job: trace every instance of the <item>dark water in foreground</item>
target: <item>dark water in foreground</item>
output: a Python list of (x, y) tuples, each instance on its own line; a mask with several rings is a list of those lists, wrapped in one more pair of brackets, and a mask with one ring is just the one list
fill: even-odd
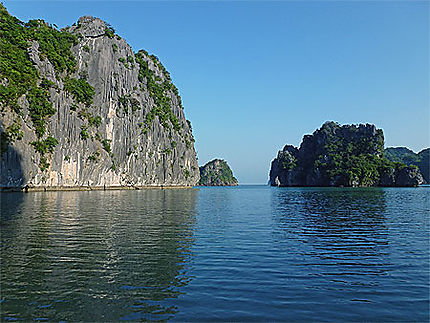
[(150, 320), (205, 321), (209, 320), (250, 321), (429, 321), (429, 206), (430, 188), (403, 189), (345, 189), (273, 188), (262, 186), (244, 186), (235, 188), (211, 188), (168, 190), (15, 193), (1, 194), (1, 320), (97, 321)]

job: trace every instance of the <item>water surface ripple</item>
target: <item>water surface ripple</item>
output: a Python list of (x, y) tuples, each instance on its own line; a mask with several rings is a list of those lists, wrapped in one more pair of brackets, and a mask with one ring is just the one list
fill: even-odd
[(264, 185), (214, 188), (123, 191), (1, 193), (1, 320), (48, 321), (145, 321), (149, 320), (198, 321), (416, 321), (429, 322), (429, 188), (354, 189), (350, 188), (271, 188)]

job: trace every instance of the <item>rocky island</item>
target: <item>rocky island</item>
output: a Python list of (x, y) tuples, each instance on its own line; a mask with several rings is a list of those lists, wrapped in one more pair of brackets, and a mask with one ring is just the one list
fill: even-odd
[(426, 183), (430, 183), (430, 148), (424, 149), (418, 153), (416, 153), (409, 149), (405, 147), (391, 147), (385, 149), (385, 154), (386, 158), (393, 162), (399, 162), (403, 163), (407, 165), (414, 165), (418, 167)]
[(311, 135), (305, 135), (299, 148), (287, 144), (272, 162), (270, 172), (270, 185), (275, 186), (334, 186), (357, 187), (382, 186), (416, 186), (424, 182), (417, 166), (404, 164), (400, 162), (393, 162), (384, 157), (384, 138), (383, 131), (370, 124), (350, 125), (343, 125), (333, 122), (327, 122)]
[(157, 57), (142, 50), (134, 53), (125, 40), (121, 38), (109, 24), (95, 17), (83, 17), (74, 25), (61, 30), (41, 20), (34, 20), (24, 23), (12, 16), (0, 5), (1, 16), (0, 25), (1, 66), (0, 75), (1, 143), (0, 188), (25, 188), (43, 189), (160, 186), (192, 186), (199, 182), (199, 172), (191, 124), (185, 117), (178, 90), (171, 80), (169, 73)]
[(219, 159), (214, 159), (198, 169), (200, 169), (200, 180), (198, 185), (203, 186), (237, 186), (239, 181), (234, 177), (231, 169), (228, 165), (226, 161)]

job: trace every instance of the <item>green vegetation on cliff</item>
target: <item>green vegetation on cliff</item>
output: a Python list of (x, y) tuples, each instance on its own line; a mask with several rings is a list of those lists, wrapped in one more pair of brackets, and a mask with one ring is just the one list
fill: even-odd
[(425, 149), (419, 152), (420, 153), (415, 153), (411, 150), (405, 147), (392, 147), (385, 149), (385, 154), (386, 158), (393, 162), (397, 162), (402, 163), (408, 165), (413, 165), (418, 167), (424, 178), (427, 183), (430, 183), (430, 155), (429, 157), (430, 148)]
[(17, 102), (19, 98), (33, 87), (37, 87), (37, 83), (39, 75), (30, 58), (28, 53), (28, 49), (33, 42), (37, 42), (37, 50), (39, 51), (41, 59), (47, 58), (54, 66), (58, 74), (64, 71), (73, 72), (76, 66), (76, 61), (70, 49), (72, 45), (77, 44), (77, 37), (69, 33), (56, 30), (55, 28), (41, 20), (31, 20), (27, 23), (22, 22), (8, 13), (4, 6), (0, 4), (0, 77), (7, 80), (7, 84), (0, 84), (0, 102), (3, 108), (7, 106), (12, 108), (18, 112), (20, 108)]
[(35, 86), (39, 76), (37, 71), (30, 59), (27, 51), (30, 39), (28, 29), (21, 21), (14, 17), (10, 16), (4, 6), (0, 4), (0, 78), (7, 81), (0, 84), (0, 102), (2, 111), (5, 107), (9, 107), (19, 112), (20, 108), (16, 101), (33, 86)]
[(42, 156), (47, 153), (52, 153), (55, 147), (58, 143), (58, 141), (54, 138), (51, 136), (50, 136), (43, 140), (35, 141), (31, 143), (34, 147), (36, 151), (40, 153), (41, 157)]
[(389, 148), (385, 149), (385, 157), (391, 161), (404, 163), (408, 165), (413, 164), (415, 164), (419, 162), (419, 157), (411, 150), (405, 147), (395, 147), (397, 148), (391, 147), (393, 148)]
[(95, 93), (94, 88), (84, 79), (65, 78), (64, 85), (65, 90), (72, 94), (76, 101), (86, 104), (87, 106), (91, 105), (93, 101), (93, 97)]
[[(8, 13), (4, 6), (0, 4), (0, 80), (0, 110), (10, 109), (20, 114), (22, 109), (18, 101), (24, 94), (29, 104), (28, 110), (36, 135), (40, 138), (46, 134), (45, 121), (57, 111), (50, 101), (49, 89), (55, 84), (47, 79), (41, 79), (39, 74), (29, 54), (29, 48), (38, 53), (41, 60), (47, 59), (54, 67), (57, 77), (68, 75), (76, 70), (76, 61), (71, 50), (71, 46), (78, 44), (78, 37), (70, 33), (58, 30), (42, 20), (31, 20), (27, 23), (22, 22)], [(65, 86), (75, 97), (77, 101), (90, 104), (95, 90), (84, 80), (78, 80), (66, 77)], [(2, 147), (16, 139), (12, 134), (6, 133), (2, 137)], [(2, 149), (2, 153), (7, 150)]]
[(203, 186), (233, 186), (238, 185), (238, 181), (233, 175), (233, 173), (225, 160), (216, 159), (209, 162), (203, 166), (199, 167), (200, 171), (200, 180), (198, 185)]
[[(283, 150), (278, 153), (278, 157), (273, 161), (270, 176), (271, 185), (284, 186), (388, 186), (398, 185), (402, 186), (420, 182), (420, 175), (416, 174), (417, 170), (416, 166), (408, 166), (401, 162), (391, 161), (384, 157), (384, 138), (382, 130), (370, 124), (362, 125), (343, 125), (333, 122), (327, 122), (312, 134), (304, 136), (303, 141), (299, 149), (292, 146), (285, 146)], [(416, 181), (411, 177), (417, 176)]]
[(381, 158), (384, 147), (384, 139), (382, 130), (378, 129), (370, 136), (360, 134), (360, 128), (354, 125), (343, 127), (336, 123), (331, 122), (323, 125), (318, 134), (324, 138), (324, 144), (314, 163), (314, 167), (319, 170), (326, 179), (332, 183), (348, 183), (349, 185), (370, 186), (379, 181), (379, 169), (385, 165), (389, 161)]
[(76, 61), (70, 49), (74, 45), (78, 43), (78, 37), (68, 32), (59, 31), (49, 24), (42, 20), (31, 20), (24, 26), (28, 27), (28, 31), (29, 39), (37, 41), (42, 60), (45, 57), (52, 63), (58, 74), (64, 71), (71, 72), (75, 71), (76, 67)]
[(46, 131), (45, 124), (45, 120), (56, 112), (56, 108), (53, 108), (52, 104), (49, 100), (49, 92), (45, 89), (38, 87), (31, 87), (26, 96), (29, 103), (29, 113), (34, 126), (36, 134), (40, 137), (44, 135)]
[(172, 124), (173, 128), (177, 131), (181, 130), (182, 126), (177, 118), (174, 114), (171, 108), (172, 104), (172, 99), (168, 94), (170, 90), (174, 92), (176, 96), (180, 99), (178, 91), (171, 81), (170, 76), (158, 60), (152, 54), (150, 57), (163, 72), (163, 76), (167, 79), (163, 82), (161, 82), (161, 78), (157, 77), (153, 71), (149, 68), (148, 63), (145, 58), (148, 54), (144, 51), (139, 51), (136, 55), (136, 61), (139, 65), (139, 82), (146, 82), (147, 87), (151, 97), (154, 100), (155, 106), (149, 113), (146, 118), (147, 125), (150, 126), (155, 116), (158, 116), (161, 124), (165, 127), (169, 127), (168, 120)]

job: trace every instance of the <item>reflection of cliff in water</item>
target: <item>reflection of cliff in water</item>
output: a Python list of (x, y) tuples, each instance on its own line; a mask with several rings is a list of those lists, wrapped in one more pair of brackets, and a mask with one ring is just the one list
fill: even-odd
[(282, 189), (274, 190), (272, 202), (278, 216), (277, 223), (288, 238), (294, 237), (303, 247), (300, 251), (303, 257), (303, 266), (314, 266), (321, 275), (378, 275), (386, 273), (387, 264), (380, 263), (382, 258), (387, 255), (387, 228), (384, 213), (386, 206), (385, 190), (380, 188), (358, 189), (309, 188), (305, 189)]
[[(3, 205), (1, 212), (2, 270), (2, 318), (13, 317), (29, 320), (44, 317), (54, 320), (71, 320), (75, 321), (132, 319), (137, 320), (166, 319), (177, 311), (167, 300), (178, 296), (190, 279), (187, 269), (191, 257), (190, 250), (194, 237), (196, 191), (191, 189), (172, 190), (110, 191), (84, 192), (42, 192), (27, 194), (7, 194), (7, 205), (13, 205), (16, 197), (22, 198), (22, 203), (10, 210)], [(35, 303), (35, 293), (40, 296)], [(55, 311), (56, 307), (61, 307), (62, 311)], [(57, 317), (56, 312), (66, 316)], [(117, 305), (109, 307), (112, 302)]]

